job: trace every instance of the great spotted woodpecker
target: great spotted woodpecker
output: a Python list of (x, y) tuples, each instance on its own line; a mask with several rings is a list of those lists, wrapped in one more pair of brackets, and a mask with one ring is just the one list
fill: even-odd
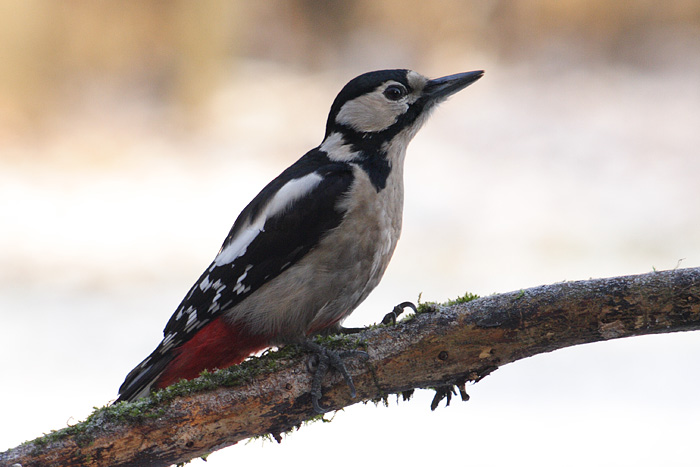
[[(299, 159), (265, 187), (239, 215), (215, 259), (189, 291), (166, 325), (162, 342), (148, 357), (129, 373), (119, 390), (119, 401), (132, 401), (147, 395), (153, 388), (163, 388), (181, 379), (194, 379), (204, 370), (220, 369), (241, 363), (248, 356), (269, 346), (309, 342), (313, 334), (339, 331), (343, 320), (359, 305), (378, 284), (390, 260), (401, 232), (403, 201), (403, 165), (407, 146), (437, 104), (479, 79), (484, 71), (462, 73), (431, 80), (413, 71), (399, 69), (369, 72), (354, 78), (342, 89), (331, 106), (323, 142)], [(353, 392), (352, 382), (338, 355), (313, 344), (308, 345), (344, 374)], [(314, 408), (319, 412), (320, 378), (316, 390), (312, 392)]]

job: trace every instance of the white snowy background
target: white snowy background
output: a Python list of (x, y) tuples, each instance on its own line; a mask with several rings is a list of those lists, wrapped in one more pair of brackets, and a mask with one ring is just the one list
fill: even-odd
[[(329, 104), (346, 81), (369, 68), (409, 67), (432, 77), (485, 68), (484, 78), (443, 104), (411, 144), (406, 162), (406, 199), (403, 235), (383, 283), (345, 324), (357, 327), (376, 322), (398, 301), (418, 299), (441, 301), (469, 292), (485, 295), (561, 281), (623, 275), (700, 265), (700, 34), (696, 26), (657, 36), (629, 38), (635, 47), (613, 59), (548, 42), (526, 59), (480, 50), (478, 40), (461, 49), (459, 41), (413, 54), (396, 45), (399, 39), (359, 40), (343, 66), (306, 67), (268, 57), (247, 56), (222, 66), (221, 78), (195, 106), (170, 107), (129, 86), (112, 86), (86, 75), (71, 83), (65, 99), (34, 128), (32, 118), (14, 120), (8, 106), (0, 116), (0, 451), (85, 418), (92, 410), (113, 400), (125, 375), (159, 343), (165, 323), (194, 280), (213, 258), (238, 212), (273, 177), (321, 140)], [(418, 391), (412, 401), (383, 407), (358, 404), (336, 414), (331, 424), (317, 423), (286, 436), (281, 444), (258, 440), (221, 450), (191, 466), (361, 464), (417, 466), (434, 462), (485, 466), (698, 465), (697, 434), (700, 430), (700, 333), (690, 332), (619, 340), (565, 349), (504, 366), (468, 390), (472, 400), (430, 412), (431, 391)]]

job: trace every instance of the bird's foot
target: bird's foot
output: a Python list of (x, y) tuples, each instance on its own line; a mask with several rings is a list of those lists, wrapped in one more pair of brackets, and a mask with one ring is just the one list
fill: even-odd
[(411, 302), (407, 301), (396, 305), (390, 313), (386, 314), (382, 320), (382, 324), (396, 324), (397, 317), (403, 312), (405, 308), (411, 308), (417, 314), (417, 307)]
[[(387, 325), (388, 324), (396, 324), (398, 316), (402, 314), (405, 308), (410, 308), (417, 314), (417, 307), (411, 302), (407, 301), (395, 306), (391, 312), (386, 314), (382, 319), (381, 324)], [(336, 332), (340, 334), (355, 334), (366, 330), (368, 328), (349, 328), (340, 326), (342, 327), (337, 328)]]
[(313, 372), (313, 377), (311, 389), (312, 402), (314, 410), (317, 414), (322, 414), (328, 412), (319, 404), (322, 397), (322, 382), (323, 378), (330, 368), (334, 369), (340, 373), (343, 377), (350, 390), (351, 397), (356, 397), (356, 391), (353, 380), (346, 367), (343, 358), (356, 357), (370, 358), (367, 352), (356, 350), (337, 351), (326, 348), (312, 341), (306, 341), (302, 345), (313, 353), (313, 357), (309, 360), (309, 371)]

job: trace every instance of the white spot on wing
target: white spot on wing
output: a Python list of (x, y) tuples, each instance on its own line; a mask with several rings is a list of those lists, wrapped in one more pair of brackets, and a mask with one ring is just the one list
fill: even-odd
[(189, 316), (186, 324), (186, 328), (192, 326), (193, 323), (197, 321), (198, 318), (196, 309), (192, 312), (191, 312)]
[(242, 282), (245, 278), (246, 277), (249, 270), (252, 269), (252, 265), (248, 265), (245, 270), (243, 274), (238, 278), (236, 284), (232, 290), (238, 294), (244, 293), (250, 290), (250, 286), (245, 286)]
[(210, 277), (208, 274), (199, 285), (200, 290), (204, 292), (208, 290), (210, 287), (211, 286)]
[(222, 308), (218, 302), (221, 297), (222, 293), (226, 288), (226, 284), (223, 284), (219, 278), (211, 286), (216, 290), (217, 294), (215, 296), (212, 300), (212, 302), (207, 311), (212, 314), (217, 312)]
[(166, 335), (161, 345), (163, 346), (163, 351), (167, 351), (169, 349), (173, 346), (173, 340), (176, 336), (176, 333), (171, 333), (167, 335)]
[(250, 271), (251, 268), (252, 270), (252, 265), (248, 264), (250, 265), (247, 265), (244, 272), (237, 280), (237, 284), (239, 284), (244, 280), (247, 275), (248, 271)]
[(202, 324), (198, 318), (198, 314), (196, 309), (192, 309), (189, 315), (186, 323), (184, 328), (185, 332), (189, 332), (193, 329), (199, 328)]
[(263, 229), (266, 221), (270, 218), (283, 212), (290, 207), (293, 203), (307, 194), (315, 188), (322, 180), (322, 176), (314, 172), (299, 178), (291, 180), (281, 187), (272, 197), (260, 214), (238, 233), (226, 247), (225, 246), (213, 262), (218, 266), (229, 264), (239, 257), (244, 254), (248, 246), (257, 236)]

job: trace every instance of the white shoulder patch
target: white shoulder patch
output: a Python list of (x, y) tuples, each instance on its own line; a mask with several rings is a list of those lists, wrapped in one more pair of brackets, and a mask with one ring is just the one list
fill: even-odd
[(319, 185), (324, 178), (316, 172), (314, 172), (299, 178), (291, 180), (281, 187), (275, 194), (262, 212), (256, 220), (256, 224), (261, 221), (261, 227), (267, 219), (283, 212), (287, 209), (296, 201), (306, 195)]
[(257, 236), (261, 230), (264, 223), (258, 227), (257, 225), (250, 225), (240, 230), (236, 236), (217, 256), (214, 261), (215, 266), (219, 266), (231, 263), (233, 261), (238, 257), (245, 253), (247, 247)]
[(239, 231), (235, 238), (219, 253), (214, 261), (215, 265), (219, 266), (231, 263), (246, 252), (248, 246), (263, 230), (265, 224), (268, 219), (285, 211), (295, 202), (309, 193), (323, 180), (322, 176), (314, 172), (305, 176), (291, 180), (281, 187), (272, 197), (255, 219), (251, 221)]

